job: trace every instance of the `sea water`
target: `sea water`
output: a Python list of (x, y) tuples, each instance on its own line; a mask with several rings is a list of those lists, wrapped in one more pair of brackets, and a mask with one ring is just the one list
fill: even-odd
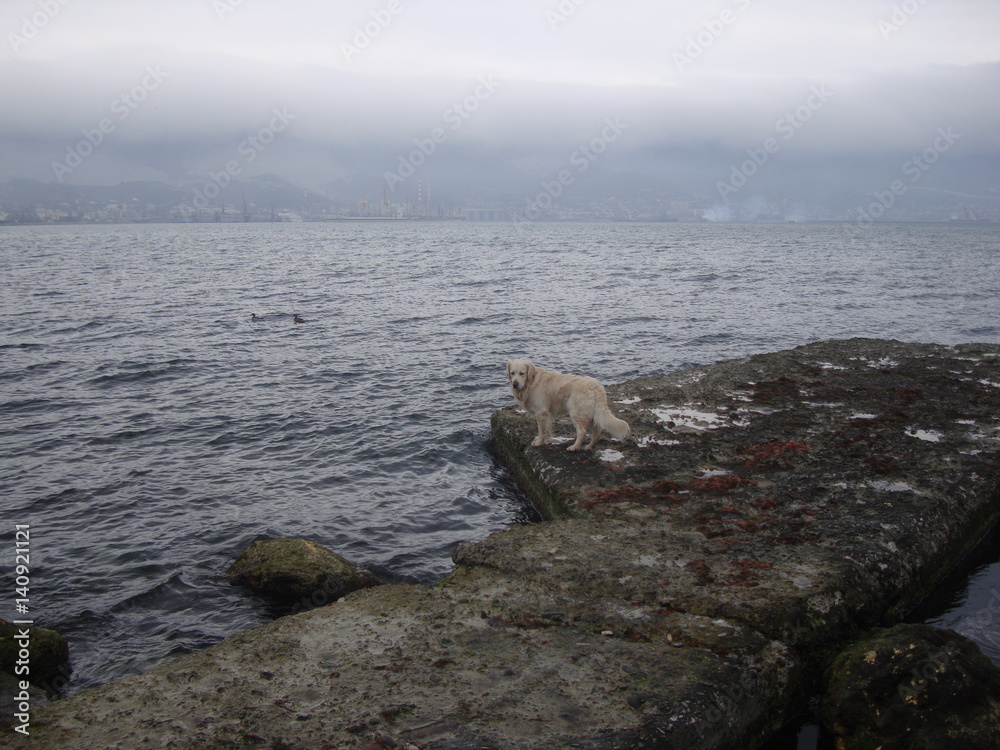
[[(489, 450), (489, 416), (512, 402), (504, 378), (505, 359), (526, 356), (544, 367), (594, 376), (608, 383), (829, 339), (862, 336), (944, 344), (1000, 340), (1000, 228), (991, 225), (649, 224), (471, 224), (455, 222), (341, 222), (294, 224), (36, 226), (0, 228), (0, 505), (3, 572), (12, 575), (14, 525), (31, 526), (31, 616), (69, 638), (74, 668), (67, 692), (145, 670), (169, 657), (201, 648), (274, 617), (274, 605), (228, 584), (223, 573), (243, 547), (261, 536), (310, 538), (393, 581), (430, 583), (451, 571), (450, 549), (534, 516)], [(1000, 572), (986, 565), (977, 593), (1000, 587)], [(12, 593), (0, 606), (0, 616), (14, 620)]]

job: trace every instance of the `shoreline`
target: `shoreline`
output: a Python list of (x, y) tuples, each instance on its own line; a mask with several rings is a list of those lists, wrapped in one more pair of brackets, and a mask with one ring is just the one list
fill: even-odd
[(434, 586), (393, 585), (357, 592), (329, 606), (277, 620), (131, 678), (87, 690), (43, 708), (32, 717), (32, 738), (12, 747), (46, 748), (260, 746), (355, 748), (377, 736), (422, 749), (619, 748), (686, 746), (691, 749), (755, 747), (786, 722), (838, 652), (874, 626), (896, 622), (954, 568), (1000, 517), (1000, 344), (942, 346), (857, 339), (824, 342), (607, 387), (612, 411), (632, 425), (633, 440), (604, 442), (593, 454), (567, 453), (563, 442), (532, 449), (534, 422), (510, 406), (492, 416), (494, 449), (547, 520), (502, 531), (454, 550), (457, 570)]
[(449, 217), (410, 217), (398, 218), (388, 217), (320, 216), (299, 221), (266, 219), (252, 219), (248, 221), (235, 214), (233, 219), (186, 221), (161, 218), (149, 219), (90, 221), (85, 220), (57, 221), (40, 220), (34, 221), (0, 220), (0, 227), (75, 226), (123, 226), (146, 225), (193, 225), (206, 226), (250, 224), (280, 224), (287, 225), (339, 223), (451, 223), (476, 225), (529, 223), (534, 224), (668, 224), (691, 225), (843, 225), (860, 227), (905, 225), (940, 226), (993, 226), (996, 222), (991, 219), (877, 219), (869, 222), (841, 219), (806, 219), (790, 221), (786, 219), (713, 221), (706, 219), (690, 220), (646, 218), (638, 219), (586, 218), (535, 219), (492, 221), (483, 221)]

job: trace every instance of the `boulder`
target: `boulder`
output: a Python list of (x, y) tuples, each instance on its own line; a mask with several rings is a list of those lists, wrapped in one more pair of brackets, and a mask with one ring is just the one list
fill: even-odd
[[(17, 625), (0, 619), (0, 671), (23, 678), (27, 677), (33, 684), (41, 686), (54, 678), (69, 675), (69, 650), (66, 640), (57, 632), (46, 628)], [(30, 640), (28, 664), (21, 664), (21, 641), (16, 638), (26, 628)], [(28, 666), (28, 675), (17, 671), (18, 666)]]
[(829, 685), (823, 704), (823, 725), (836, 736), (837, 750), (936, 750), (947, 747), (961, 747), (965, 750), (994, 750), (1000, 746), (1000, 672), (972, 641), (954, 632), (923, 625), (898, 625), (853, 645), (841, 653), (828, 670)]
[(327, 603), (355, 590), (377, 585), (379, 581), (374, 575), (315, 542), (301, 539), (277, 538), (255, 541), (245, 549), (227, 571), (230, 583), (248, 587), (256, 591), (291, 599), (303, 599), (315, 606)]

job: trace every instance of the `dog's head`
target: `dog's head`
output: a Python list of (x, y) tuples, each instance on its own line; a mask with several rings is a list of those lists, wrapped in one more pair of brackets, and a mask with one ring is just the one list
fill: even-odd
[(535, 366), (528, 360), (507, 360), (506, 375), (511, 388), (515, 391), (521, 391), (534, 381), (536, 370)]

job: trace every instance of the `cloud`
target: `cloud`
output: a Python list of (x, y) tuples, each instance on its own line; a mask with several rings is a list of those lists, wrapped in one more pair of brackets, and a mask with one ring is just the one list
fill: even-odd
[[(601, 166), (699, 175), (709, 184), (735, 160), (772, 137), (784, 138), (781, 122), (809, 113), (771, 162), (772, 173), (805, 163), (900, 163), (907, 153), (925, 148), (939, 127), (952, 127), (963, 135), (952, 156), (1000, 153), (999, 117), (1000, 51), (992, 33), (1000, 21), (1000, 4), (978, 0), (888, 3), (853, 0), (835, 6), (779, 0), (721, 0), (714, 3), (588, 0), (376, 0), (347, 4), (294, 1), (279, 6), (246, 0), (180, 0), (165, 10), (117, 0), (10, 0), (0, 13), (0, 96), (7, 105), (0, 129), (1, 179), (24, 175), (51, 180), (51, 164), (106, 119), (115, 126), (89, 160), (66, 179), (112, 179), (117, 169), (178, 180), (224, 166), (245, 140), (266, 127), (276, 107), (295, 117), (246, 170), (273, 171), (318, 183), (356, 171), (382, 174), (438, 128), (447, 132), (434, 157), (436, 165), (503, 163), (537, 174), (559, 169), (578, 148), (597, 136), (605, 119), (618, 116), (629, 126)], [(454, 128), (446, 114), (473, 96), (484, 77), (495, 82), (496, 90)], [(33, 19), (46, 23), (19, 47), (9, 35), (24, 37)], [(831, 92), (820, 110), (808, 106), (816, 89)]]

